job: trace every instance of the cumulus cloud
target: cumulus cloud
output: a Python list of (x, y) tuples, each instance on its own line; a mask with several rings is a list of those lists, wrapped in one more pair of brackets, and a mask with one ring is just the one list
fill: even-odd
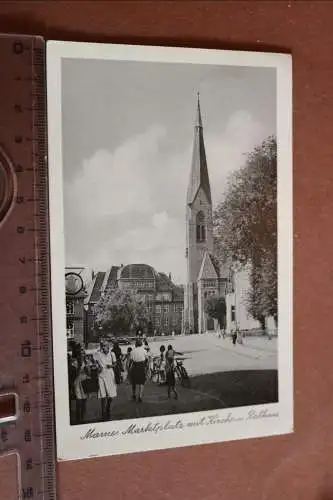
[[(186, 282), (186, 269), (184, 256), (185, 244), (185, 199), (191, 164), (192, 143), (186, 143), (182, 150), (162, 150), (163, 141), (172, 131), (159, 126), (154, 126), (122, 143), (115, 151), (98, 150), (91, 158), (84, 160), (77, 176), (65, 186), (66, 239), (67, 261), (69, 265), (85, 265), (98, 269), (105, 269), (112, 265), (140, 262), (149, 264), (162, 272), (172, 272), (173, 278), (180, 283)], [(205, 142), (213, 199), (215, 204), (221, 199), (228, 174), (241, 167), (244, 161), (244, 153), (251, 151), (256, 144), (265, 137), (265, 128), (249, 113), (241, 110), (234, 113), (221, 129), (205, 130)]]
[(66, 191), (65, 195), (68, 203), (83, 217), (89, 219), (96, 219), (110, 215), (119, 215), (135, 211), (146, 213), (151, 209), (151, 194), (147, 180), (153, 174), (152, 170), (158, 158), (158, 147), (165, 134), (163, 127), (156, 126), (151, 128), (144, 133), (130, 139), (122, 144), (113, 152), (105, 150), (99, 150), (90, 158), (83, 161), (82, 167), (74, 180), (65, 186)]
[(206, 136), (206, 147), (207, 159), (210, 176), (211, 187), (213, 203), (217, 204), (222, 198), (226, 184), (227, 178), (231, 173), (243, 166), (246, 153), (252, 151), (255, 146), (265, 138), (265, 130), (262, 124), (256, 120), (250, 113), (241, 110), (234, 113), (228, 121), (225, 128)]

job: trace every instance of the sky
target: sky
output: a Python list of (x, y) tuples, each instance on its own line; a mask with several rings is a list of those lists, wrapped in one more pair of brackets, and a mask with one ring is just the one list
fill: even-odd
[(185, 249), (185, 201), (190, 172), (197, 92), (200, 97), (206, 151), (214, 208), (223, 197), (228, 176), (244, 164), (245, 155), (270, 134), (276, 134), (276, 76), (275, 69), (181, 64), (71, 59), (64, 59), (62, 69), (62, 127), (66, 266), (82, 266), (97, 270), (106, 270), (112, 265), (143, 263), (151, 265), (159, 272), (171, 273), (174, 281), (179, 284), (186, 282)]

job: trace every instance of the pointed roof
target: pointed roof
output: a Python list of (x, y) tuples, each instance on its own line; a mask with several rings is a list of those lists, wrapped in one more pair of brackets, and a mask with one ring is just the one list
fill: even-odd
[(197, 110), (194, 131), (194, 137), (191, 172), (187, 195), (187, 204), (189, 205), (193, 203), (200, 187), (203, 189), (209, 202), (212, 203), (210, 186), (205, 149), (203, 133), (203, 129), (200, 105), (200, 98), (198, 92), (197, 105)]
[(209, 252), (206, 251), (204, 255), (204, 256), (200, 270), (198, 277), (198, 280), (207, 279), (216, 279), (219, 277), (218, 276), (209, 253)]
[(97, 272), (92, 282), (92, 285), (90, 290), (90, 294), (87, 299), (87, 303), (93, 303), (97, 302), (100, 298), (101, 294), (101, 287), (105, 276), (105, 272)]

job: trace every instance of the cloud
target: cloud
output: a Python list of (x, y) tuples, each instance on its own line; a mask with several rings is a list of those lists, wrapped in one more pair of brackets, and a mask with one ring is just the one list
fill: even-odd
[(160, 272), (172, 272), (175, 280), (180, 283), (184, 282), (185, 277), (184, 272), (184, 224), (182, 220), (171, 218), (165, 210), (164, 212), (154, 214), (149, 218), (143, 224), (121, 232), (115, 237), (107, 237), (102, 245), (97, 247), (93, 255), (94, 265), (95, 268), (106, 269), (112, 264), (117, 265), (129, 263), (145, 263), (150, 265)]
[(163, 230), (168, 224), (169, 220), (168, 215), (166, 211), (162, 211), (164, 212), (158, 213), (153, 215), (152, 219), (152, 223), (155, 228)]
[(96, 219), (110, 215), (119, 215), (136, 211), (145, 213), (152, 209), (149, 185), (148, 180), (157, 161), (159, 144), (165, 134), (165, 129), (156, 125), (144, 133), (128, 140), (119, 146), (113, 153), (105, 150), (99, 150), (91, 158), (84, 160), (79, 173), (72, 182), (66, 184), (65, 189), (66, 202), (81, 216), (86, 219)]
[[(184, 283), (186, 279), (185, 252), (185, 199), (191, 164), (192, 142), (185, 144), (182, 150), (173, 150), (171, 139), (174, 130), (155, 126), (121, 144), (115, 151), (99, 150), (91, 158), (84, 160), (77, 176), (65, 186), (66, 239), (67, 261), (69, 265), (85, 265), (101, 270), (113, 265), (139, 262), (149, 264), (161, 272), (171, 272), (177, 282)], [(226, 179), (229, 174), (242, 166), (245, 160), (244, 153), (251, 151), (256, 144), (265, 138), (266, 132), (263, 126), (248, 112), (240, 110), (233, 114), (225, 124), (218, 129), (204, 131), (208, 166), (214, 205), (221, 199), (226, 185)], [(171, 145), (168, 151), (163, 150), (163, 141), (167, 136)]]
[(250, 152), (259, 143), (266, 137), (266, 132), (262, 124), (253, 118), (250, 113), (241, 110), (234, 113), (228, 121), (224, 130), (219, 130), (206, 136), (206, 144), (207, 160), (210, 176), (211, 187), (213, 202), (215, 205), (221, 200), (226, 186), (227, 177), (233, 172), (243, 166), (246, 153)]

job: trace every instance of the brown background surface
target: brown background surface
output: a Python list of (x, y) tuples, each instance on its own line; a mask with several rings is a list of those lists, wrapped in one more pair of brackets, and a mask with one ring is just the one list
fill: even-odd
[[(42, 35), (49, 39), (133, 43), (291, 52), (293, 56), (294, 100), (294, 226), (295, 293), (294, 316), (295, 433), (291, 435), (97, 459), (63, 463), (58, 466), (58, 500), (150, 499), (159, 500), (267, 500), (284, 499), (333, 500), (333, 396), (333, 346), (331, 329), (333, 322), (332, 292), (333, 288), (333, 240), (332, 225), (333, 203), (333, 2), (275, 1), (155, 2), (63, 2), (59, 1), (37, 2), (0, 2), (0, 31)], [(12, 459), (0, 461), (1, 500), (15, 499), (13, 484), (15, 465)]]

